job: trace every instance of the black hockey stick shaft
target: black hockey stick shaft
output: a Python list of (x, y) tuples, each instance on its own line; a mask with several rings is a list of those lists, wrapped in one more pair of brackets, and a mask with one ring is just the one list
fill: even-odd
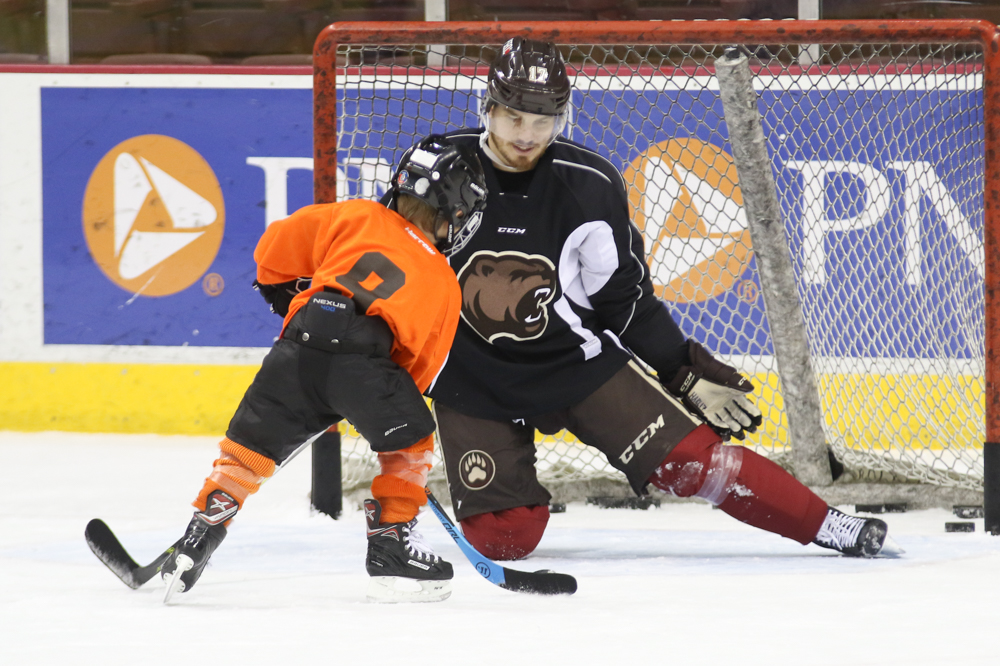
[(486, 558), (476, 550), (460, 532), (445, 512), (442, 506), (429, 489), (426, 489), (429, 505), (448, 533), (480, 574), (489, 581), (507, 590), (545, 595), (572, 594), (577, 591), (577, 581), (573, 576), (547, 571), (525, 572), (506, 568)]
[(101, 519), (93, 519), (88, 524), (85, 530), (85, 538), (92, 552), (124, 583), (132, 589), (137, 589), (153, 578), (176, 547), (176, 543), (165, 551), (149, 564), (144, 566), (139, 565), (128, 553), (108, 526)]

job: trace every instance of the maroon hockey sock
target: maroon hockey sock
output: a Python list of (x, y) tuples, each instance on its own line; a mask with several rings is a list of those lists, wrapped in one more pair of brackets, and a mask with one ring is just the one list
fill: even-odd
[(827, 513), (827, 503), (778, 465), (747, 448), (723, 445), (717, 436), (706, 425), (698, 428), (679, 443), (650, 478), (650, 484), (680, 497), (700, 496), (715, 504), (727, 514), (749, 525), (807, 544), (814, 539)]
[(749, 525), (772, 532), (805, 544), (813, 541), (827, 513), (827, 503), (778, 465), (748, 449), (744, 449), (742, 465), (735, 484), (719, 507), (727, 514)]
[(524, 558), (536, 548), (542, 537), (549, 518), (549, 506), (540, 505), (527, 507), (519, 507), (471, 516), (461, 521), (462, 530), (467, 540), (485, 557), (495, 560), (511, 560)]

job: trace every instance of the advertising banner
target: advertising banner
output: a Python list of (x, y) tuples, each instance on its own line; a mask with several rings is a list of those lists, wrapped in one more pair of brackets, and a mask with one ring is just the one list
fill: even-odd
[[(267, 311), (250, 285), (256, 275), (252, 252), (267, 223), (266, 177), (284, 179), (287, 211), (312, 203), (311, 90), (43, 88), (41, 94), (44, 244), (45, 344), (62, 344), (268, 347), (280, 329), (280, 319)], [(305, 161), (288, 169), (288, 157)]]
[[(45, 344), (263, 347), (271, 343), (280, 323), (254, 300), (252, 251), (266, 224), (311, 201), (311, 95), (309, 90), (42, 87), (41, 96), (44, 238)], [(969, 121), (983, 103), (972, 77), (955, 76), (946, 87), (894, 91), (891, 79), (881, 89), (801, 90), (781, 80), (761, 93), (761, 108), (809, 326), (822, 355), (840, 357), (978, 358), (982, 356), (982, 125)], [(685, 332), (727, 355), (770, 355), (772, 350), (735, 173), (718, 93), (705, 89), (623, 90), (612, 85), (575, 92), (569, 137), (596, 148), (627, 176), (635, 221), (644, 234), (656, 289), (671, 305)], [(339, 197), (379, 197), (401, 152), (423, 134), (477, 125), (478, 89), (457, 90), (348, 94), (342, 102)], [(442, 96), (461, 110), (441, 117), (429, 102)], [(845, 97), (834, 106), (830, 95)]]

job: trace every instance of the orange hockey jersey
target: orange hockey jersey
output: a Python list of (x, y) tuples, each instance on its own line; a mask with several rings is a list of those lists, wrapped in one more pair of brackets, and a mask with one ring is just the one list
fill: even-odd
[(302, 277), (312, 277), (312, 285), (293, 299), (284, 326), (313, 294), (328, 285), (353, 299), (366, 315), (382, 317), (396, 336), (391, 355), (394, 362), (409, 372), (420, 390), (425, 391), (441, 368), (451, 347), (460, 316), (461, 298), (455, 274), (444, 257), (416, 225), (378, 203), (366, 200), (351, 200), (339, 203), (308, 206), (269, 226), (256, 247), (257, 279), (262, 284), (276, 284)]

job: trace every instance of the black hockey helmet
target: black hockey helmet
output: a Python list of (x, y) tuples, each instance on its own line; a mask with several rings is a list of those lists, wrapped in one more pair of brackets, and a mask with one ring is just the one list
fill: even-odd
[(571, 92), (571, 83), (563, 60), (555, 44), (515, 37), (505, 43), (490, 67), (484, 112), (488, 112), (492, 103), (498, 103), (523, 112), (553, 116), (563, 115), (567, 109)]
[(479, 226), (487, 195), (487, 191), (482, 165), (474, 149), (454, 143), (442, 135), (430, 135), (411, 147), (402, 158), (391, 182), (393, 200), (397, 200), (400, 193), (410, 195), (434, 207), (449, 224), (446, 238), (435, 243), (445, 256), (456, 252), (466, 245)]

